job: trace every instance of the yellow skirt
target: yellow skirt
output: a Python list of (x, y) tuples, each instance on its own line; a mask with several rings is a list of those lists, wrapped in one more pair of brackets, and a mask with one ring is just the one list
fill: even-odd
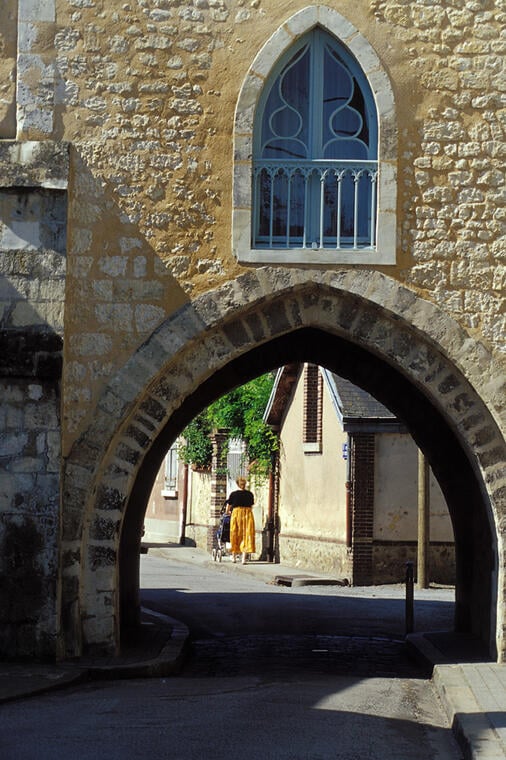
[(235, 507), (232, 512), (230, 527), (231, 553), (235, 554), (246, 553), (255, 553), (255, 526), (253, 512), (251, 507)]

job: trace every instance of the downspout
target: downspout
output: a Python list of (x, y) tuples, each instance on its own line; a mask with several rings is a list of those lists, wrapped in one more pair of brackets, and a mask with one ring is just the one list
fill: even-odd
[[(279, 522), (278, 518), (279, 500), (279, 449), (271, 453), (271, 469), (269, 478), (267, 525), (268, 538), (267, 555), (268, 561), (272, 563), (279, 562), (279, 548), (278, 544), (279, 536)], [(279, 431), (276, 431), (278, 435), (278, 446), (279, 444)]]
[(271, 460), (271, 468), (269, 476), (268, 503), (267, 525), (268, 535), (267, 558), (271, 564), (274, 560), (274, 497), (275, 489), (274, 476), (275, 460), (276, 454), (273, 454)]
[(429, 588), (429, 563), (430, 541), (430, 474), (428, 461), (420, 449), (418, 451), (418, 541), (417, 564), (417, 580), (419, 588)]
[(189, 464), (185, 463), (183, 469), (183, 484), (182, 495), (181, 516), (180, 531), (179, 544), (184, 546), (185, 542), (185, 534), (187, 519), (188, 491), (188, 465)]

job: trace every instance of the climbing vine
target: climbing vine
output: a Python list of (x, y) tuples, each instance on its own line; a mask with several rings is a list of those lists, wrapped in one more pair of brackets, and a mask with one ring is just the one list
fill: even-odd
[(263, 415), (268, 403), (274, 380), (274, 373), (267, 373), (227, 393), (201, 412), (185, 429), (182, 434), (182, 442), (179, 448), (179, 456), (183, 461), (200, 469), (206, 469), (211, 466), (212, 448), (210, 437), (214, 429), (226, 429), (228, 438), (242, 438), (246, 443), (250, 474), (260, 477), (267, 477), (271, 469), (273, 454), (278, 450), (278, 439), (274, 432), (263, 420)]

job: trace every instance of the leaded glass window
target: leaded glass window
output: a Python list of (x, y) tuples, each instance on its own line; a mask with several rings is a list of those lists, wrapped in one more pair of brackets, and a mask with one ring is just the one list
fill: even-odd
[(265, 85), (257, 112), (254, 136), (253, 188), (254, 207), (253, 222), (253, 248), (297, 248), (374, 249), (376, 244), (377, 118), (374, 100), (365, 76), (351, 54), (329, 34), (317, 27), (291, 48)]

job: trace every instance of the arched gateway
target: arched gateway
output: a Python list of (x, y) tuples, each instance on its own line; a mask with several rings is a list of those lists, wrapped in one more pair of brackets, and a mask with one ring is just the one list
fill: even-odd
[(97, 406), (93, 424), (75, 444), (66, 463), (63, 510), (62, 623), (68, 656), (88, 649), (115, 650), (120, 639), (121, 611), (136, 608), (138, 593), (138, 553), (141, 527), (151, 480), (168, 446), (192, 416), (218, 395), (260, 373), (294, 359), (317, 362), (360, 384), (404, 419), (419, 446), (424, 450), (445, 494), (454, 525), (457, 561), (456, 630), (476, 632), (502, 661), (505, 655), (503, 638), (504, 560), (502, 529), (506, 512), (504, 480), (505, 442), (500, 433), (504, 404), (492, 357), (443, 312), (384, 274), (362, 270), (334, 272), (266, 267), (251, 271), (182, 307), (153, 333), (108, 385)]

